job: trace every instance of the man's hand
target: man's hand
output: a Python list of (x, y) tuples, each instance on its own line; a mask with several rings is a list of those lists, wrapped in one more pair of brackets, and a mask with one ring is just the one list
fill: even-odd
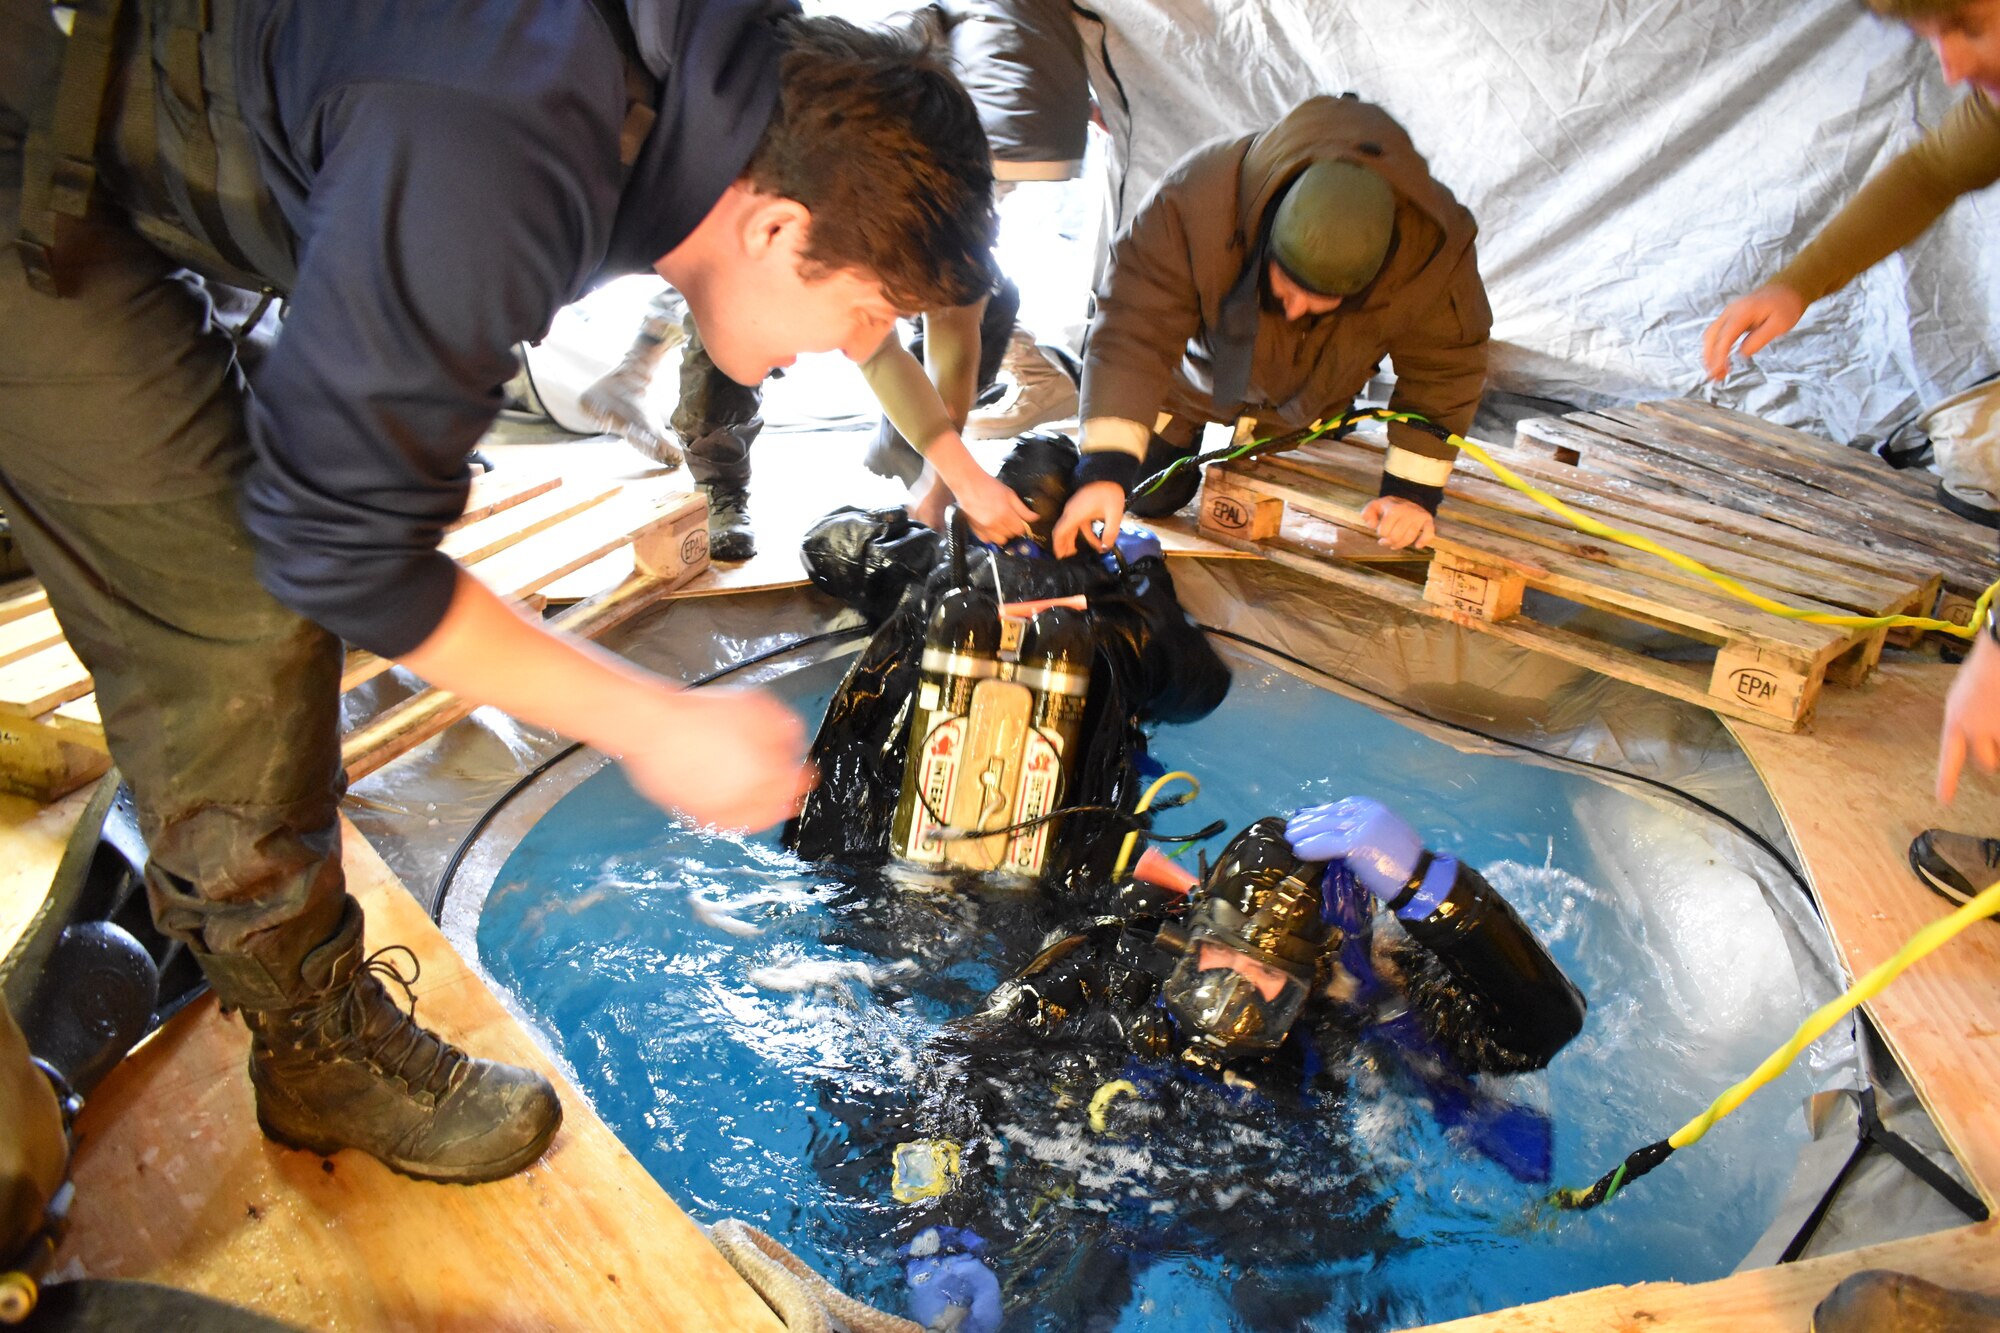
[(656, 804), (684, 814), (699, 823), (730, 830), (757, 831), (779, 823), (795, 814), (817, 778), (805, 761), (805, 732), (799, 717), (768, 692), (709, 688), (691, 691), (662, 691), (658, 713), (636, 721), (630, 738), (615, 749), (636, 789)]
[(2000, 644), (1996, 644), (1989, 633), (1982, 628), (1967, 659), (1961, 665), (1947, 697), (1943, 721), (1936, 793), (1940, 803), (1949, 804), (1954, 796), (1963, 764), (1969, 755), (1980, 770), (1991, 774), (2000, 768)]
[(1781, 284), (1771, 283), (1730, 303), (1705, 332), (1703, 342), (1703, 360), (1710, 379), (1720, 381), (1728, 374), (1731, 353), (1741, 339), (1741, 354), (1747, 359), (1793, 328), (1802, 316), (1807, 304), (1797, 292)]
[(974, 534), (984, 541), (1000, 544), (1031, 533), (1034, 513), (1009, 486), (982, 470), (975, 470), (972, 475), (950, 486), (958, 507), (965, 516)]
[(1054, 529), (1053, 536), (1054, 554), (1065, 558), (1077, 552), (1079, 538), (1101, 552), (1108, 550), (1116, 541), (1125, 506), (1125, 491), (1114, 481), (1097, 481), (1082, 486), (1071, 495)]
[(1435, 533), (1435, 518), (1420, 505), (1399, 497), (1378, 497), (1363, 508), (1362, 519), (1374, 527), (1381, 545), (1399, 550), (1415, 546), (1421, 549), (1428, 546)]
[[(928, 464), (965, 516), (975, 536), (998, 545), (1030, 533), (1035, 514), (1011, 488), (986, 471), (974, 459), (959, 436), (950, 434), (939, 437), (924, 453)], [(923, 500), (936, 501), (934, 492), (920, 499), (918, 508), (923, 508)]]

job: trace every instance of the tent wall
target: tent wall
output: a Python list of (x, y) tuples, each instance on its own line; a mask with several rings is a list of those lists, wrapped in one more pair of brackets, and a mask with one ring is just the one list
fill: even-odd
[[(1954, 98), (1928, 49), (1901, 25), (1876, 18), (1857, 0), (1757, 4), (1734, 0), (1604, 0), (1575, 4), (1520, 0), (1078, 0), (1078, 16), (1114, 148), (1114, 196), (1128, 218), (1166, 167), (1195, 144), (1263, 127), (1314, 92), (1354, 91), (1394, 113), (1481, 224), (1480, 256), (1496, 316), (1493, 388), (1581, 403), (1687, 393), (1700, 383), (1700, 333), (1727, 300), (1769, 278), (1873, 172), (1939, 120)], [(2000, 191), (1963, 201), (1927, 237), (1810, 311), (1804, 324), (1717, 391), (1717, 400), (1844, 441), (1879, 435), (1917, 408), (2000, 368), (1992, 349), (2000, 324)]]

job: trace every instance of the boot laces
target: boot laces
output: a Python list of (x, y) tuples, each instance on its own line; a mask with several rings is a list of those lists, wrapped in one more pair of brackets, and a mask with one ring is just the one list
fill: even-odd
[[(310, 1018), (316, 1027), (324, 1024), (340, 1034), (337, 1040), (354, 1046), (365, 1061), (416, 1089), (440, 1099), (453, 1087), (469, 1058), (455, 1046), (417, 1024), (415, 1013), (417, 1001), (414, 986), (421, 974), (421, 963), (414, 951), (404, 944), (391, 944), (375, 951), (364, 960), (349, 983), (315, 1009)], [(371, 1005), (367, 994), (369, 977), (382, 992), (385, 1005), (395, 1016), (393, 1021), (380, 1024), (382, 1031), (370, 1038)], [(394, 1004), (387, 982), (402, 988), (407, 1010)], [(389, 955), (405, 954), (410, 962), (407, 978)]]

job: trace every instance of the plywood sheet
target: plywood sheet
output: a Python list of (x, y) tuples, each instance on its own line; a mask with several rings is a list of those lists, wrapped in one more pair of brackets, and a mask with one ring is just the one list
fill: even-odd
[(2000, 1293), (2000, 1224), (1990, 1222), (1948, 1232), (1740, 1274), (1704, 1284), (1656, 1283), (1608, 1287), (1498, 1312), (1427, 1326), (1422, 1333), (1805, 1333), (1814, 1307), (1848, 1274), (1875, 1267), (1904, 1272), (1949, 1286), (1989, 1294)]
[(563, 1096), (566, 1122), (545, 1159), (516, 1178), (471, 1188), (407, 1181), (352, 1151), (327, 1159), (270, 1145), (257, 1131), (246, 1072), (247, 1033), (206, 998), (185, 1011), (106, 1080), (82, 1118), (73, 1227), (57, 1262), (68, 1272), (159, 1281), (233, 1301), (314, 1330), (688, 1329), (779, 1333), (778, 1321), (632, 1157), (448, 944), (350, 824), (344, 828), (350, 884), (369, 914), (369, 947), (406, 943), (423, 961), (420, 1014), (430, 1024), (473, 1051), (536, 1066), (555, 1081)]
[[(1913, 837), (1930, 826), (2000, 837), (2000, 779), (1968, 775), (1952, 808), (1939, 807), (1932, 794), (1943, 703), (1955, 669), (1939, 664), (1886, 664), (1860, 689), (1823, 691), (1814, 733), (1785, 736), (1730, 724), (1782, 811), (1851, 975), (1859, 975), (1894, 954), (1916, 930), (1951, 909), (1909, 869), (1906, 850)], [(1979, 923), (1911, 970), (1868, 1006), (1947, 1141), (1990, 1203), (2000, 1194), (2000, 1046), (2000, 924)]]

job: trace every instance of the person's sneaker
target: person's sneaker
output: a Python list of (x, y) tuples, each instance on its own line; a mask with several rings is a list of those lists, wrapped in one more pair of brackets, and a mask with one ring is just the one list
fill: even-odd
[(563, 1120), (561, 1104), (549, 1080), (526, 1068), (471, 1057), (422, 1027), (389, 996), (380, 978), (398, 982), (415, 1005), (411, 985), (380, 951), (363, 962), (360, 914), (352, 911), (340, 934), (309, 956), (302, 970), (308, 991), (300, 1003), (281, 1009), (243, 1012), (253, 1037), (249, 1062), (258, 1122), (266, 1136), (285, 1146), (328, 1155), (349, 1147), (363, 1151), (405, 1176), (446, 1183), (479, 1183), (513, 1175), (539, 1158)]
[(717, 482), (704, 485), (709, 501), (709, 553), (712, 560), (730, 562), (747, 561), (756, 555), (756, 546), (748, 506), (747, 487)]
[(994, 403), (970, 412), (964, 433), (966, 439), (978, 440), (1011, 438), (1044, 423), (1074, 417), (1079, 405), (1077, 382), (1055, 352), (1034, 342), (1027, 332), (1018, 328), (1011, 334), (1000, 372), (1009, 386)]
[(1956, 905), (1963, 905), (2000, 878), (2000, 838), (1980, 837), (1938, 829), (1928, 829), (1919, 834), (1909, 846), (1909, 862), (1916, 874), (1933, 890)]
[(1994, 497), (1982, 490), (1973, 490), (1966, 496), (1941, 480), (1937, 485), (1936, 492), (1940, 503), (1950, 512), (1969, 521), (1991, 528), (2000, 529), (2000, 512), (1991, 506)]

